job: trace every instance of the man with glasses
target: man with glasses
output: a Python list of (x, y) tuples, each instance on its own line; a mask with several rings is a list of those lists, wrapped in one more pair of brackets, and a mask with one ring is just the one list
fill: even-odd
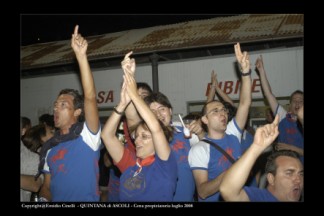
[[(251, 90), (250, 65), (249, 56), (247, 52), (242, 53), (239, 44), (234, 45), (237, 60), (241, 68), (242, 84), (240, 94), (240, 100), (237, 112), (234, 118), (228, 123), (228, 110), (222, 102), (214, 100), (205, 104), (202, 111), (202, 123), (206, 125), (208, 134), (204, 138), (217, 144), (235, 160), (237, 160), (241, 155), (241, 150), (240, 143), (243, 129), (247, 120), (249, 108), (251, 103)], [(199, 200), (200, 201), (210, 202), (221, 201), (219, 190), (219, 187), (225, 172), (232, 164), (225, 155), (213, 146), (203, 141), (201, 141), (192, 147), (189, 153), (189, 163), (195, 179)]]

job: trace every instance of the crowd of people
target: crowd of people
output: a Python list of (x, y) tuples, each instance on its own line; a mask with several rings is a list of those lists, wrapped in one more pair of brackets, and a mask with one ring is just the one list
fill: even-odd
[[(20, 201), (24, 202), (31, 201), (32, 193), (37, 193), (39, 202), (207, 202), (230, 201), (263, 201), (268, 202), (303, 201), (303, 165), (304, 161), (303, 114), (303, 92), (297, 89), (290, 97), (289, 111), (280, 105), (273, 94), (265, 72), (262, 56), (257, 59), (255, 66), (261, 81), (262, 90), (270, 106), (268, 118), (268, 123), (254, 130), (248, 124), (248, 115), (252, 100), (250, 76), (252, 72), (249, 53), (241, 50), (240, 43), (234, 45), (235, 56), (240, 70), (241, 86), (238, 106), (220, 89), (215, 72), (211, 73), (211, 88), (201, 113), (187, 118), (191, 120), (185, 125), (172, 119), (173, 108), (167, 96), (160, 92), (152, 92), (150, 86), (135, 79), (136, 65), (135, 59), (131, 58), (132, 52), (127, 53), (121, 63), (123, 81), (120, 90), (120, 99), (104, 125), (100, 124), (97, 104), (95, 84), (87, 56), (88, 42), (79, 32), (79, 26), (75, 26), (71, 41), (71, 46), (79, 66), (83, 95), (76, 90), (67, 88), (60, 91), (54, 103), (53, 115), (45, 114), (39, 118), (39, 124), (32, 127), (28, 117), (21, 117), (21, 190)], [(268, 157), (261, 163), (256, 163), (270, 146), (273, 146)], [(262, 172), (266, 180), (264, 187), (259, 187)], [(186, 129), (190, 130), (190, 138), (185, 133)], [(220, 100), (214, 99), (216, 94)]]

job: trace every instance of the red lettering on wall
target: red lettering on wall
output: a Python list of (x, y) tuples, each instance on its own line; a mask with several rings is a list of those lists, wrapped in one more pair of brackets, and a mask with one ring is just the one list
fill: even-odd
[(109, 99), (111, 103), (112, 101), (113, 103), (113, 91), (111, 91), (113, 90), (109, 91), (108, 95), (105, 101), (105, 103), (107, 103)]
[[(234, 81), (224, 81), (224, 87), (222, 89), (222, 84), (223, 82), (219, 82), (219, 88), (224, 92), (227, 94), (239, 94), (240, 90), (241, 81), (239, 80)], [(253, 79), (251, 89), (252, 93), (257, 93), (261, 91), (261, 84), (260, 79)], [(211, 83), (208, 83), (206, 93), (206, 95), (207, 97), (211, 88)], [(235, 86), (233, 89), (234, 83), (235, 82)]]
[(208, 96), (211, 86), (211, 83), (208, 83), (206, 91), (205, 96)]
[(238, 93), (240, 88), (239, 88), (241, 83), (240, 80), (237, 80), (235, 87), (234, 94), (237, 94)]
[(105, 93), (104, 91), (102, 91), (98, 92), (98, 94), (97, 103), (100, 104), (104, 101), (104, 97)]
[(98, 104), (107, 103), (108, 101), (110, 102), (114, 102), (114, 91), (112, 90), (108, 91), (109, 92), (105, 91), (99, 91), (98, 93), (97, 102)]
[(224, 87), (223, 91), (227, 94), (231, 94), (233, 90), (233, 81), (225, 81), (224, 86)]
[[(260, 79), (254, 79), (252, 83), (252, 93), (260, 92), (261, 88), (261, 84)], [(258, 89), (260, 90), (256, 90), (256, 87), (260, 87)]]
[[(211, 88), (212, 83), (208, 83), (207, 88), (205, 95), (206, 96), (208, 96), (209, 92)], [(222, 88), (222, 82), (221, 82), (218, 84), (220, 89)]]

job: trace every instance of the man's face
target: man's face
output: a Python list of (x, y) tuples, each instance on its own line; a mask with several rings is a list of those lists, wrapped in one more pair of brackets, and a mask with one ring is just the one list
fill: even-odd
[(152, 111), (155, 115), (165, 126), (169, 126), (171, 122), (172, 112), (173, 111), (169, 108), (159, 103), (155, 102), (154, 102), (149, 105), (149, 106)]
[(303, 106), (304, 102), (303, 99), (303, 95), (298, 93), (297, 93), (293, 95), (290, 103), (290, 112), (294, 113), (292, 114), (297, 114), (298, 109), (302, 106)]
[(276, 159), (277, 169), (273, 184), (274, 189), (274, 193), (275, 193), (277, 198), (281, 201), (299, 201), (304, 184), (304, 173), (303, 166), (299, 159), (294, 158), (286, 156), (281, 156)]
[(227, 110), (221, 102), (215, 101), (213, 102), (208, 104), (206, 108), (206, 114), (203, 116), (202, 121), (208, 126), (208, 130), (211, 131), (216, 131), (220, 133), (224, 133), (226, 129), (228, 120), (228, 112)]
[(61, 94), (54, 103), (54, 119), (55, 127), (62, 129), (63, 128), (68, 127), (68, 128), (77, 121), (78, 116), (75, 109), (74, 110), (74, 105), (73, 103), (74, 97), (68, 94)]
[(139, 97), (140, 95), (143, 100), (146, 96), (150, 95), (150, 92), (145, 89), (141, 88), (140, 88), (137, 90)]

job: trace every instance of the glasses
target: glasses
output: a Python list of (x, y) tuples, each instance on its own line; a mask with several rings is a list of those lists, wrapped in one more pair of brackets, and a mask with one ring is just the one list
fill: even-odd
[(222, 111), (223, 112), (226, 114), (230, 113), (228, 112), (230, 111), (226, 108), (224, 107), (221, 109), (216, 109), (218, 108), (213, 109), (206, 114), (206, 116), (209, 114), (216, 115), (220, 115)]
[(135, 139), (141, 138), (141, 140), (146, 141), (144, 140), (148, 140), (152, 138), (151, 136), (147, 135), (143, 134), (145, 135), (140, 136), (136, 136)]

